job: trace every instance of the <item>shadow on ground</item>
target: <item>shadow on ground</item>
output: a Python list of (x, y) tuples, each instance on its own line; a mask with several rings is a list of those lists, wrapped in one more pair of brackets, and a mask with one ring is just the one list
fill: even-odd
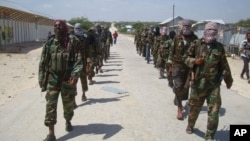
[(122, 71), (124, 69), (103, 69), (104, 72), (115, 71)]
[[(218, 130), (215, 135), (214, 140), (217, 141), (229, 141), (229, 129), (220, 129), (222, 130)], [(205, 134), (205, 132), (201, 131), (200, 130), (195, 128), (194, 130), (194, 134), (202, 138), (204, 138)]]
[(109, 124), (95, 123), (97, 124), (80, 125), (73, 126), (74, 130), (63, 136), (57, 139), (59, 141), (64, 141), (80, 136), (84, 134), (104, 134), (103, 138), (102, 139), (104, 140), (109, 138), (113, 136), (119, 132), (119, 131), (124, 128), (120, 125), (116, 124)]
[(95, 77), (105, 77), (118, 76), (118, 74), (106, 74), (102, 75), (98, 75)]
[(129, 95), (125, 95), (123, 96), (112, 98), (101, 98), (97, 99), (93, 98), (87, 98), (89, 99), (85, 102), (77, 106), (79, 107), (87, 105), (90, 105), (98, 103), (102, 103), (115, 102), (120, 101), (121, 98), (128, 96)]

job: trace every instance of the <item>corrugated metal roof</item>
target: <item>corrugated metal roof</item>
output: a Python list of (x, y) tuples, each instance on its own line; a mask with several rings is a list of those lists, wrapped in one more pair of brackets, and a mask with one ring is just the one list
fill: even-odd
[[(158, 24), (162, 25), (170, 22), (173, 20), (173, 17), (171, 17), (165, 20)], [(179, 17), (181, 16), (175, 16), (174, 19), (178, 18)]]
[(18, 4), (18, 3), (8, 0), (1, 0), (0, 6), (7, 7), (12, 9), (21, 11), (26, 12), (32, 14), (36, 14), (27, 9), (19, 5)]
[(200, 24), (204, 24), (208, 22), (215, 22), (216, 23), (225, 25), (225, 22), (221, 19), (212, 19), (208, 20), (202, 20), (192, 25), (192, 27), (196, 27), (195, 26)]
[(0, 7), (0, 18), (2, 19), (6, 19), (19, 21), (30, 22), (37, 22), (41, 24), (50, 25), (53, 23), (53, 19), (48, 17), (43, 14), (29, 10), (19, 5), (15, 2), (7, 0), (1, 0)]

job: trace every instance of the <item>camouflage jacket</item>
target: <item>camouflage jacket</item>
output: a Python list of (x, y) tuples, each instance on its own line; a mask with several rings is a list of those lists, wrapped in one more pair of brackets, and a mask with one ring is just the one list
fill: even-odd
[[(185, 61), (185, 64), (192, 69), (193, 69), (194, 78), (194, 85), (193, 86), (200, 89), (207, 88), (215, 87), (220, 85), (222, 80), (224, 79), (225, 83), (231, 83), (232, 85), (233, 80), (228, 62), (225, 53), (224, 46), (220, 43), (216, 41), (212, 43), (209, 45), (205, 44), (202, 39), (198, 39), (193, 42), (191, 46), (188, 50), (187, 53), (187, 57)], [(197, 58), (201, 58), (201, 57), (205, 59), (204, 63), (198, 66), (194, 64), (195, 59)]]
[(98, 42), (96, 38), (96, 34), (93, 32), (88, 32), (87, 41), (88, 50), (87, 54), (87, 58), (95, 58), (97, 55)]
[(169, 53), (173, 40), (174, 39), (169, 39), (166, 37), (167, 38), (163, 38), (161, 42), (161, 45), (159, 51), (160, 56), (167, 60), (168, 58)]
[(188, 41), (184, 41), (180, 35), (176, 35), (178, 36), (175, 36), (174, 41), (172, 42), (170, 50), (169, 49), (168, 63), (173, 64), (171, 63), (180, 64), (184, 64), (184, 61), (186, 57), (186, 53), (192, 42), (196, 39), (198, 38), (194, 35), (191, 37), (190, 38)]
[(160, 49), (161, 39), (161, 35), (156, 35), (158, 36), (154, 36), (154, 44), (152, 49), (152, 53), (153, 55), (157, 55), (158, 53), (159, 47)]
[[(38, 81), (39, 79), (39, 84), (44, 80), (46, 76), (47, 77), (47, 81), (52, 83), (57, 84), (63, 81), (68, 81), (71, 76), (74, 77), (79, 77), (83, 66), (82, 59), (80, 51), (80, 43), (79, 39), (75, 36), (71, 36), (70, 34), (66, 47), (65, 47), (53, 36), (52, 36), (44, 43), (41, 55), (39, 66), (39, 76)], [(44, 84), (42, 85), (46, 85), (48, 84)]]

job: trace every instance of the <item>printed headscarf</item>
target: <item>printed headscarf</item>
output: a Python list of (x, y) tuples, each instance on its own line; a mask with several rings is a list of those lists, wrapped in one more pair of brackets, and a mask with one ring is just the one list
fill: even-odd
[(189, 36), (193, 34), (192, 27), (191, 28), (192, 24), (191, 20), (190, 20), (185, 19), (181, 21), (181, 25), (180, 30), (181, 32), (180, 33), (185, 36)]
[(83, 27), (80, 23), (76, 23), (74, 26), (74, 31), (75, 35), (79, 36), (83, 36), (84, 32), (83, 31)]
[(63, 43), (65, 47), (67, 46), (68, 36), (68, 27), (65, 20), (57, 19), (55, 19), (53, 24), (54, 26), (54, 31), (56, 36), (60, 36), (62, 41), (65, 42)]
[(208, 44), (211, 43), (216, 40), (216, 37), (218, 33), (218, 30), (217, 23), (213, 22), (208, 22), (205, 26), (203, 37), (206, 44), (207, 42)]

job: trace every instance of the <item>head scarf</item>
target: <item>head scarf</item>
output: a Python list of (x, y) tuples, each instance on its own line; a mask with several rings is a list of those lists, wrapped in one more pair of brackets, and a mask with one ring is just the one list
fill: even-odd
[(216, 40), (216, 37), (218, 33), (217, 23), (213, 22), (208, 22), (205, 26), (203, 38), (204, 38), (205, 43), (209, 43), (207, 44), (211, 43)]
[(158, 25), (155, 29), (155, 35), (160, 35), (160, 29)]
[[(66, 36), (68, 32), (68, 27), (65, 20), (58, 19), (54, 20), (53, 26), (54, 24), (54, 30), (55, 34), (60, 34), (62, 36)], [(60, 29), (57, 27), (55, 27), (59, 24), (60, 25)]]
[(60, 39), (63, 43), (65, 47), (67, 46), (68, 36), (68, 27), (65, 20), (57, 19), (55, 19), (53, 24), (54, 26), (54, 31), (56, 36), (60, 37)]
[(169, 36), (171, 39), (175, 39), (174, 38), (176, 34), (175, 31), (170, 31)]
[(182, 19), (181, 24), (180, 31), (181, 29), (181, 34), (185, 36), (189, 36), (193, 34), (192, 28), (191, 25), (192, 27), (192, 22), (189, 20), (185, 20), (187, 19), (183, 20)]
[(83, 31), (83, 27), (80, 23), (76, 23), (74, 27), (74, 31), (75, 35), (79, 36), (83, 36), (84, 32)]

